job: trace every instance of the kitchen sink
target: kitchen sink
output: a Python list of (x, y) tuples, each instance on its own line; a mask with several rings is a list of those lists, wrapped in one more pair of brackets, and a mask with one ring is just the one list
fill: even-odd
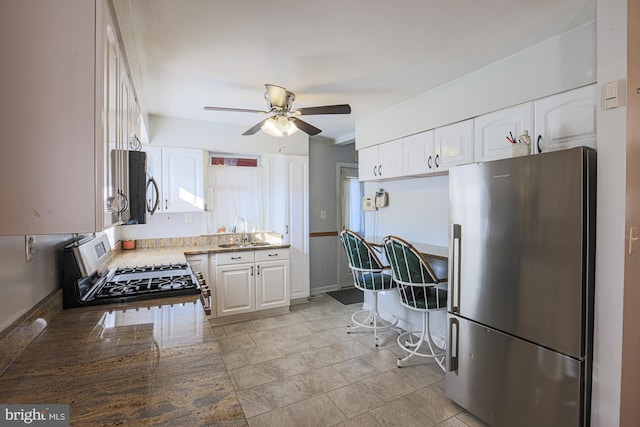
[(271, 244), (267, 242), (254, 242), (252, 243), (237, 243), (219, 244), (218, 247), (223, 248), (250, 248), (268, 246)]

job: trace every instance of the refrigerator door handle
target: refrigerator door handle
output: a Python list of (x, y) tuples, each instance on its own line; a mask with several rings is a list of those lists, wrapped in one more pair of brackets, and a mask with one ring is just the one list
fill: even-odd
[(450, 305), (448, 310), (453, 313), (459, 313), (460, 297), (460, 276), (461, 266), (460, 262), (461, 248), (461, 224), (453, 224), (452, 226), (451, 252), (449, 266), (450, 266), (449, 279), (451, 286), (451, 297), (449, 300)]
[(457, 372), (458, 368), (458, 357), (459, 335), (459, 324), (457, 319), (451, 316), (449, 323), (449, 337), (450, 343), (447, 349), (447, 372)]

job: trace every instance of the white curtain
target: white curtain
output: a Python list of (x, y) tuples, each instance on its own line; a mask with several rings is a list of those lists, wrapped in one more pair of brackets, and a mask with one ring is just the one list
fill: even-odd
[(342, 223), (345, 228), (360, 234), (364, 233), (364, 213), (362, 209), (363, 185), (359, 182), (357, 177), (347, 176), (342, 176), (342, 205), (343, 209), (342, 216)]
[[(221, 227), (225, 227), (227, 232), (231, 232), (235, 219), (240, 216), (247, 221), (247, 231), (261, 231), (265, 229), (266, 222), (265, 213), (265, 197), (263, 188), (266, 178), (264, 167), (259, 167), (209, 166), (210, 200), (208, 226), (209, 232), (215, 232)], [(243, 227), (239, 225), (239, 230)]]

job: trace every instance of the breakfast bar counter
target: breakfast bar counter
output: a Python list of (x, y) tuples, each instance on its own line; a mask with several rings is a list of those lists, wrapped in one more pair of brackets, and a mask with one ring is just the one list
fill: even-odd
[(63, 310), (7, 369), (0, 377), (0, 402), (16, 404), (70, 404), (70, 425), (187, 425), (192, 426), (215, 425), (241, 426), (247, 423), (198, 295), (86, 307)]
[[(416, 242), (408, 242), (413, 246), (420, 252), (426, 256), (432, 257), (444, 260), (448, 260), (448, 247), (446, 246), (435, 245), (426, 243)], [(382, 247), (382, 242), (384, 239), (384, 237), (378, 236), (366, 236), (365, 239), (371, 246)]]

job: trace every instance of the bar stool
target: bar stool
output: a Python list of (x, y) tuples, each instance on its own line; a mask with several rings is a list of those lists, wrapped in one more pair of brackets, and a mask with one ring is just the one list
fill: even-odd
[[(422, 313), (422, 331), (406, 331), (400, 334), (397, 339), (398, 345), (405, 351), (406, 357), (398, 359), (397, 364), (401, 368), (403, 364), (414, 356), (429, 358), (433, 358), (444, 371), (445, 363), (446, 336), (432, 334), (429, 327), (429, 314), (435, 311), (447, 310), (447, 277), (439, 278), (423, 254), (418, 251), (409, 243), (399, 237), (387, 236), (382, 242), (387, 259), (391, 267), (394, 281), (396, 282), (402, 305), (414, 311)], [(433, 340), (434, 335), (442, 341), (442, 346), (436, 345)], [(415, 336), (419, 337), (416, 342)]]
[[(370, 292), (373, 296), (373, 305), (371, 309), (358, 311), (351, 316), (352, 322), (358, 327), (373, 329), (374, 334), (375, 346), (379, 344), (377, 330), (387, 329), (396, 326), (398, 321), (397, 317), (385, 313), (386, 319), (382, 317), (378, 309), (378, 293), (395, 288), (389, 266), (384, 266), (370, 245), (358, 234), (350, 230), (343, 230), (340, 234), (340, 238), (346, 253), (353, 276), (355, 287), (366, 293)], [(352, 333), (351, 325), (349, 325), (346, 333)], [(363, 316), (366, 312), (366, 318), (362, 321)]]

